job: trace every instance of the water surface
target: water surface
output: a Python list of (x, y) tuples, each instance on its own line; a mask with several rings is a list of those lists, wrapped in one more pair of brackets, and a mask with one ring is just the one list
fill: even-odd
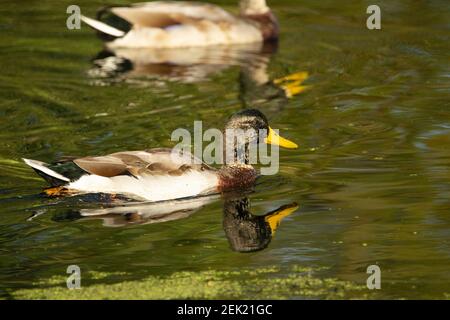
[[(5, 297), (13, 297), (16, 290), (35, 287), (34, 282), (64, 274), (68, 265), (77, 264), (85, 271), (123, 273), (136, 280), (150, 276), (168, 276), (180, 271), (203, 272), (208, 270), (235, 271), (275, 266), (280, 276), (292, 274), (292, 267), (325, 268), (321, 275), (365, 286), (367, 266), (379, 264), (382, 274), (382, 289), (376, 294), (382, 298), (445, 298), (450, 292), (450, 217), (450, 202), (449, 7), (447, 1), (378, 1), (382, 11), (382, 31), (369, 31), (365, 27), (367, 1), (271, 1), (281, 24), (281, 40), (277, 51), (255, 48), (227, 52), (191, 53), (187, 57), (200, 59), (178, 68), (147, 64), (130, 72), (125, 62), (122, 72), (105, 72), (102, 68), (102, 44), (88, 27), (72, 31), (65, 29), (66, 9), (73, 1), (26, 1), (18, 5), (12, 1), (3, 1), (0, 11), (0, 63), (2, 71), (0, 75), (0, 293)], [(47, 199), (38, 194), (47, 184), (21, 161), (22, 157), (50, 162), (61, 156), (99, 155), (118, 151), (173, 146), (169, 136), (175, 128), (193, 129), (193, 120), (202, 120), (205, 126), (222, 128), (226, 118), (246, 105), (255, 105), (267, 114), (272, 125), (301, 146), (298, 150), (281, 150), (279, 175), (262, 178), (253, 193), (247, 195), (253, 214), (264, 214), (287, 204), (298, 203), (299, 208), (283, 220), (266, 249), (251, 253), (233, 251), (223, 227), (224, 199), (215, 199), (188, 216), (160, 223), (111, 225), (100, 219), (77, 219), (80, 210), (97, 209), (102, 205), (85, 199)], [(274, 88), (256, 86), (251, 74), (253, 66), (262, 67), (271, 80), (299, 71), (307, 71), (309, 89), (288, 100)], [(83, 13), (91, 15), (106, 2), (79, 0)], [(119, 275), (112, 282), (123, 281)]]

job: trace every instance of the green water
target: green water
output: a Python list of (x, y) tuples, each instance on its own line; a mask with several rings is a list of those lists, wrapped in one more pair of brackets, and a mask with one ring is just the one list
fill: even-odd
[[(368, 265), (377, 264), (381, 269), (381, 289), (375, 293), (377, 298), (448, 298), (450, 291), (450, 217), (449, 6), (447, 1), (377, 1), (382, 10), (382, 30), (366, 30), (366, 8), (372, 1), (270, 1), (281, 23), (281, 39), (277, 53), (260, 53), (245, 49), (245, 55), (220, 56), (213, 67), (148, 68), (136, 73), (103, 74), (92, 62), (103, 46), (88, 27), (77, 30), (66, 30), (66, 7), (74, 1), (3, 1), (0, 10), (0, 249), (0, 296), (7, 298), (15, 297), (17, 290), (43, 288), (38, 284), (54, 277), (65, 277), (67, 265), (78, 264), (83, 272), (103, 272), (114, 276), (86, 281), (82, 285), (117, 284), (154, 277), (165, 279), (181, 273), (230, 272), (228, 280), (242, 279), (248, 271), (268, 267), (275, 268), (278, 279), (295, 275), (296, 268), (319, 270), (316, 279), (335, 279), (364, 288), (352, 298), (374, 293), (365, 288)], [(269, 118), (271, 125), (300, 146), (298, 150), (281, 150), (279, 174), (263, 177), (249, 197), (253, 214), (263, 214), (286, 204), (297, 202), (300, 208), (283, 220), (266, 249), (251, 253), (233, 252), (224, 230), (223, 198), (212, 201), (187, 217), (159, 223), (124, 223), (113, 228), (101, 219), (79, 219), (79, 210), (100, 208), (103, 204), (81, 198), (51, 199), (39, 195), (46, 183), (21, 161), (22, 157), (50, 162), (61, 156), (99, 155), (119, 151), (173, 146), (169, 136), (175, 128), (193, 129), (193, 120), (203, 120), (204, 126), (222, 128), (226, 118), (247, 104), (258, 106)], [(267, 74), (271, 80), (299, 71), (308, 71), (307, 90), (289, 100), (273, 87), (259, 87), (248, 79), (249, 65), (256, 61), (267, 64)], [(92, 15), (105, 1), (76, 1), (86, 15)], [(307, 293), (290, 288), (282, 297), (307, 298)], [(215, 1), (232, 9), (235, 2)]]

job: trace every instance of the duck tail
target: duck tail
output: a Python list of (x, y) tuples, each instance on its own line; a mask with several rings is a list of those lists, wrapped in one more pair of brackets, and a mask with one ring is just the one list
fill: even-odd
[(40, 161), (28, 159), (23, 158), (23, 161), (28, 165), (34, 169), (37, 174), (38, 174), (50, 184), (51, 186), (56, 187), (61, 186), (70, 182), (70, 179), (48, 168), (48, 164), (45, 163)]
[(121, 37), (125, 35), (125, 32), (102, 22), (85, 16), (81, 15), (81, 20), (88, 25), (94, 29), (102, 33), (115, 37)]

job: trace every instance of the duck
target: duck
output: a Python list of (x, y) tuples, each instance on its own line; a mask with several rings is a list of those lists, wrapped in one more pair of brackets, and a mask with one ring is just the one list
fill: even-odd
[(248, 187), (254, 185), (259, 174), (249, 161), (249, 144), (254, 143), (263, 143), (276, 145), (289, 149), (299, 148), (297, 144), (280, 136), (276, 131), (269, 126), (266, 116), (260, 111), (256, 109), (246, 109), (235, 113), (226, 122), (225, 131), (229, 129), (246, 130), (251, 129), (255, 134), (245, 135), (244, 153), (239, 153), (236, 138), (229, 142), (225, 137), (223, 143), (227, 150), (232, 150), (234, 155), (227, 159), (221, 168), (215, 168), (210, 166), (185, 149), (180, 149), (160, 148), (138, 151), (122, 151), (102, 156), (91, 156), (73, 159), (68, 161), (79, 169), (78, 175), (71, 170), (72, 178), (58, 170), (58, 165), (53, 166), (41, 161), (23, 158), (24, 162), (49, 183), (50, 187), (45, 189), (44, 193), (49, 196), (68, 196), (82, 193), (89, 194), (97, 193), (115, 195), (123, 195), (131, 199), (156, 202), (224, 192), (230, 190)]
[(240, 44), (256, 42), (277, 41), (279, 34), (279, 25), (275, 16), (267, 5), (266, 0), (239, 0), (240, 15), (231, 14), (219, 6), (207, 3), (182, 1), (157, 1), (133, 4), (126, 6), (114, 6), (101, 9), (97, 13), (97, 20), (83, 15), (79, 16), (82, 21), (97, 31), (100, 37), (105, 41), (108, 48), (175, 48)]

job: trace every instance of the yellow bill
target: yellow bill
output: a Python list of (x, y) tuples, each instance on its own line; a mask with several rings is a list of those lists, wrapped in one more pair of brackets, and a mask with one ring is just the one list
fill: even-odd
[(279, 135), (270, 127), (269, 128), (268, 136), (265, 139), (265, 143), (269, 144), (278, 145), (282, 147), (290, 149), (294, 149), (299, 148), (297, 144), (289, 140), (284, 138)]

